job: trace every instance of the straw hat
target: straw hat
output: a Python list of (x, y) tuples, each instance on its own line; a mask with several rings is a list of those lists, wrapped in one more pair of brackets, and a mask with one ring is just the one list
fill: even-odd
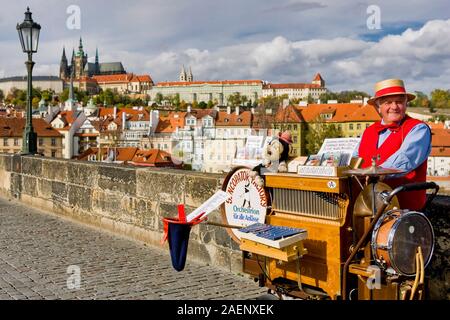
[(291, 132), (289, 131), (285, 131), (279, 135), (279, 139), (283, 140), (284, 141), (289, 144), (292, 144), (293, 143), (292, 138)]
[(404, 82), (399, 79), (388, 79), (375, 83), (375, 96), (368, 100), (367, 104), (375, 105), (375, 101), (380, 98), (385, 96), (398, 95), (407, 95), (408, 102), (413, 100), (417, 97), (413, 94), (407, 93), (405, 89)]

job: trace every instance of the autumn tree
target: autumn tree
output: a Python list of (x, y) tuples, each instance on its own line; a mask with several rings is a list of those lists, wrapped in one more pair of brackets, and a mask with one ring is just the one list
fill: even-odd
[(307, 133), (305, 137), (306, 143), (305, 147), (308, 155), (315, 154), (318, 152), (323, 143), (326, 138), (338, 138), (343, 136), (342, 130), (336, 124), (332, 124), (324, 122), (318, 117), (315, 122), (310, 122), (307, 127)]
[(450, 108), (450, 90), (436, 89), (431, 92), (431, 104), (433, 108)]

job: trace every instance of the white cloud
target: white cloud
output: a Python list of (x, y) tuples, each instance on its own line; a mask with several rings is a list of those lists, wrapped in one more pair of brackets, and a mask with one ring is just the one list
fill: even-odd
[(278, 82), (309, 82), (316, 72), (321, 72), (331, 90), (359, 89), (371, 93), (373, 85), (376, 81), (391, 77), (400, 77), (414, 90), (430, 91), (435, 88), (448, 86), (448, 71), (450, 67), (450, 43), (442, 34), (450, 34), (450, 20), (437, 20), (429, 22), (418, 30), (407, 30), (400, 35), (388, 35), (377, 42), (372, 42), (340, 37), (333, 39), (321, 39), (305, 41), (290, 41), (283, 37), (279, 36), (267, 42), (246, 44), (219, 48), (213, 51), (193, 49), (177, 52), (166, 52), (147, 60), (148, 71), (154, 75), (154, 80), (176, 80), (182, 64), (192, 66), (195, 78), (204, 80), (248, 78), (256, 78)]
[[(149, 73), (155, 81), (176, 80), (182, 65), (191, 66), (195, 78), (200, 80), (237, 79), (259, 79), (277, 82), (309, 82), (316, 72), (321, 72), (331, 90), (358, 89), (371, 92), (375, 81), (389, 77), (400, 77), (414, 90), (428, 91), (436, 87), (448, 87), (450, 70), (450, 43), (447, 39), (450, 32), (450, 21), (443, 19), (448, 0), (435, 0), (431, 6), (426, 0), (398, 1), (379, 0), (383, 28), (380, 32), (389, 33), (389, 25), (409, 25), (399, 21), (398, 11), (402, 12), (402, 21), (410, 21), (416, 26), (429, 21), (417, 30), (409, 29), (398, 35), (386, 35), (379, 40), (365, 41), (358, 38), (363, 35), (375, 39), (366, 26), (366, 9), (370, 2), (361, 1), (356, 4), (336, 0), (306, 1), (281, 0), (275, 4), (256, 0), (222, 2), (198, 0), (151, 1), (133, 0), (125, 4), (118, 0), (111, 1), (33, 0), (31, 4), (33, 16), (43, 26), (39, 53), (32, 58), (36, 61), (35, 74), (57, 73), (63, 44), (70, 60), (72, 47), (78, 48), (78, 36), (83, 36), (85, 48), (92, 60), (97, 45), (100, 55), (100, 62), (121, 61), (128, 72)], [(27, 4), (25, 0), (4, 3), (0, 15), (0, 37), (2, 45), (0, 52), (0, 68), (6, 76), (25, 74), (25, 56), (20, 50), (14, 24), (21, 20)], [(82, 30), (69, 30), (65, 27), (66, 9), (69, 4), (79, 4), (82, 11)]]

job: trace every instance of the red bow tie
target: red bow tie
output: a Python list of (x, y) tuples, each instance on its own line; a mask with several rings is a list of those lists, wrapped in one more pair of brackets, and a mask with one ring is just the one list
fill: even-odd
[(388, 129), (392, 132), (398, 132), (400, 128), (400, 125), (396, 123), (392, 123), (388, 125), (382, 124), (381, 123), (381, 122), (375, 125), (377, 126), (375, 127), (378, 133), (379, 133), (387, 129)]

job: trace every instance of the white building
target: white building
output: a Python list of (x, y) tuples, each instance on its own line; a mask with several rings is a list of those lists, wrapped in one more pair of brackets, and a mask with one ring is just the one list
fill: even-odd
[(185, 101), (186, 103), (201, 102), (207, 102), (211, 101), (219, 105), (227, 105), (229, 96), (239, 93), (242, 96), (246, 96), (248, 100), (253, 102), (258, 100), (262, 95), (262, 88), (263, 82), (260, 80), (225, 80), (223, 81), (200, 81), (184, 82), (180, 81), (174, 82), (160, 82), (149, 90), (148, 93), (150, 100), (155, 101), (158, 94), (162, 94), (165, 97), (175, 96), (178, 94), (180, 98), (180, 101)]
[(74, 156), (79, 154), (79, 147), (78, 138), (75, 138), (75, 134), (81, 127), (85, 123), (86, 117), (84, 113), (80, 111), (61, 111), (51, 122), (51, 126), (63, 135), (62, 148), (62, 156), (66, 159), (70, 159)]
[[(53, 90), (57, 94), (62, 92), (64, 88), (64, 82), (59, 78), (55, 76), (33, 76), (32, 79), (34, 88), (39, 88), (42, 90)], [(9, 94), (12, 88), (23, 90), (27, 90), (28, 84), (27, 80), (27, 76), (18, 76), (5, 78), (0, 79), (0, 90), (2, 90), (5, 96)]]
[(227, 111), (219, 111), (215, 123), (215, 138), (205, 140), (204, 145), (204, 159), (202, 171), (207, 172), (228, 172), (233, 167), (232, 162), (236, 154), (237, 149), (244, 147), (247, 138), (252, 132), (251, 126), (252, 122), (252, 113), (248, 111), (241, 112), (237, 106), (233, 113), (230, 107), (227, 107)]
[(272, 96), (278, 96), (287, 95), (289, 99), (299, 99), (306, 100), (309, 95), (315, 100), (319, 99), (320, 95), (326, 93), (325, 82), (318, 72), (311, 83), (293, 83), (275, 84), (269, 83), (264, 85), (262, 91), (263, 97)]

